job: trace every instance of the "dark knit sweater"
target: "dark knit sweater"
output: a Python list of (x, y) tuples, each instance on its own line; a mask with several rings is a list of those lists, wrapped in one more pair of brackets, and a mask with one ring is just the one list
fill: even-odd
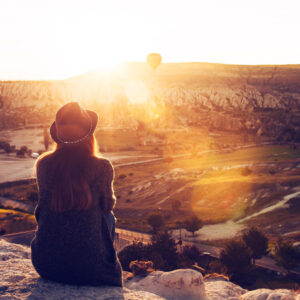
[(37, 178), (39, 190), (39, 201), (35, 211), (35, 214), (38, 225), (35, 236), (31, 243), (32, 257), (32, 262), (37, 272), (44, 278), (64, 283), (80, 285), (107, 285), (122, 286), (122, 273), (121, 268), (105, 218), (105, 213), (103, 209), (104, 202), (112, 209), (115, 203), (115, 199), (112, 185), (114, 174), (113, 168), (109, 160), (91, 156), (85, 170), (82, 170), (91, 190), (93, 201), (91, 206), (85, 210), (73, 210), (60, 213), (51, 211), (50, 206), (53, 187), (52, 180), (55, 173), (51, 168), (51, 162), (49, 158), (45, 157), (38, 163), (37, 170)]

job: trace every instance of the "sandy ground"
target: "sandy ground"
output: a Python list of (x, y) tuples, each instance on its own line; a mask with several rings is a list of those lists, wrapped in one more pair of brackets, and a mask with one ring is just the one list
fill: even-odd
[(35, 159), (31, 158), (20, 158), (16, 157), (15, 153), (11, 154), (5, 154), (1, 153), (0, 156), (0, 183), (9, 181), (22, 180), (20, 179), (30, 178), (34, 177), (33, 171), (33, 167), (35, 162)]

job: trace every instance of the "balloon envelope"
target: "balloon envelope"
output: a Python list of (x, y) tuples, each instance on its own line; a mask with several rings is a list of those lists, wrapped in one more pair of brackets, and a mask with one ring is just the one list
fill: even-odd
[(154, 70), (160, 65), (162, 59), (160, 54), (156, 53), (150, 53), (147, 57), (147, 62), (150, 67)]

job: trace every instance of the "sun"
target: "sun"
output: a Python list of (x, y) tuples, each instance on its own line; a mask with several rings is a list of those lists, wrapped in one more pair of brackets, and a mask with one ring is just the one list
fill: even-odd
[[(80, 22), (77, 18), (71, 21), (70, 28), (63, 24), (62, 28), (58, 24), (54, 24), (49, 38), (55, 42), (46, 50), (51, 53), (56, 53), (57, 60), (55, 63), (56, 67), (60, 69), (61, 73), (70, 75), (83, 73), (89, 70), (102, 69), (108, 71), (114, 69), (122, 62), (128, 59), (122, 50), (122, 45), (127, 42), (120, 33), (120, 25), (110, 20), (108, 16), (86, 16), (82, 15)], [(134, 49), (134, 43), (131, 48)]]

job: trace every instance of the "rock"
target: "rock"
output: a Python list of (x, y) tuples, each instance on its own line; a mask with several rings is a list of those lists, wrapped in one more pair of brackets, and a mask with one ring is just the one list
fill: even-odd
[(126, 285), (128, 288), (136, 290), (142, 290), (154, 293), (163, 297), (167, 299), (178, 300), (202, 300), (207, 299), (206, 297), (203, 278), (200, 272), (190, 269), (180, 269), (169, 272), (156, 271), (151, 273), (146, 277), (136, 277), (129, 281)]
[(265, 289), (257, 289), (259, 290), (250, 291), (244, 294), (240, 299), (245, 300), (296, 300), (300, 299), (300, 295), (297, 296), (294, 291), (279, 289), (275, 290)]
[[(91, 300), (95, 299), (110, 300), (137, 300), (141, 299), (146, 300), (300, 300), (300, 293), (295, 291), (279, 289), (275, 290), (265, 289), (260, 289), (252, 291), (248, 291), (228, 281), (224, 277), (208, 278), (204, 280), (200, 272), (189, 269), (180, 269), (170, 272), (155, 271), (151, 273), (146, 277), (136, 276), (126, 282), (124, 288), (106, 286), (106, 287), (77, 286), (67, 285), (41, 279), (32, 266), (30, 258), (30, 248), (28, 247), (10, 243), (0, 238), (0, 299), (21, 299), (34, 300), (87, 299)], [(131, 277), (131, 273), (127, 273), (127, 277)]]
[(0, 240), (0, 299), (15, 299), (42, 300), (77, 299), (90, 299), (129, 300), (162, 300), (165, 298), (143, 291), (133, 291), (126, 288), (112, 287), (101, 287), (77, 286), (67, 285), (41, 279), (32, 266), (30, 258), (30, 248), (25, 246), (18, 245), (10, 243), (4, 240)]
[(212, 280), (212, 279), (205, 280), (205, 287), (207, 298), (207, 299), (212, 300), (218, 300), (222, 299), (233, 300), (240, 300), (242, 295), (248, 291), (244, 289), (239, 286), (234, 284), (231, 282), (224, 280), (226, 279), (218, 278), (220, 279), (216, 279)]
[(252, 291), (248, 291), (222, 277), (210, 278), (203, 280), (202, 275), (194, 270), (186, 269), (181, 269), (170, 272), (165, 272), (159, 271), (153, 272), (146, 277), (137, 276), (125, 283), (128, 288), (138, 290), (143, 290), (157, 294), (169, 300), (229, 300), (300, 300), (300, 294), (290, 290), (278, 290), (259, 289)]
[(153, 266), (154, 266), (152, 261), (142, 261), (137, 260), (130, 262), (129, 267), (134, 275), (145, 275), (151, 273), (153, 270), (154, 272)]
[[(57, 284), (52, 282), (47, 282), (43, 280), (38, 280), (40, 281), (34, 289), (30, 291), (30, 295), (26, 299), (30, 300), (47, 299), (83, 299), (94, 299), (121, 300), (153, 300), (163, 300), (164, 298), (158, 296), (151, 293), (146, 292), (142, 291), (132, 291), (126, 288), (110, 287), (78, 287), (74, 286)], [(22, 299), (18, 297), (17, 299)]]

